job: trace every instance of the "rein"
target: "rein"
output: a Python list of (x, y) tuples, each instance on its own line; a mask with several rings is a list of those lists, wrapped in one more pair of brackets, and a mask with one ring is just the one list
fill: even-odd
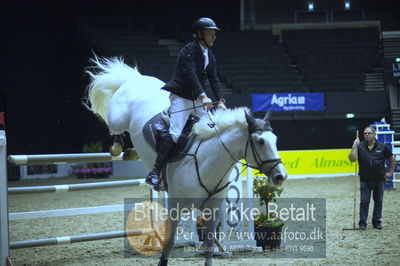
[[(202, 105), (198, 105), (200, 106), (195, 106), (188, 108), (172, 112), (165, 113), (168, 115), (174, 114), (177, 113), (186, 111), (190, 110), (194, 110), (198, 108), (205, 107)], [(211, 103), (214, 105), (218, 103), (218, 102), (219, 101), (215, 101)], [(194, 101), (193, 104), (194, 106)]]

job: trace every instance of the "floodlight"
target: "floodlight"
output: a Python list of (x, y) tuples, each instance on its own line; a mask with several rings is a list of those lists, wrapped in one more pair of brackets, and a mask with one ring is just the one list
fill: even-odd
[(351, 9), (351, 5), (350, 0), (345, 0), (344, 4), (345, 8), (345, 10), (350, 10)]
[(314, 2), (312, 1), (308, 1), (308, 11), (314, 11)]

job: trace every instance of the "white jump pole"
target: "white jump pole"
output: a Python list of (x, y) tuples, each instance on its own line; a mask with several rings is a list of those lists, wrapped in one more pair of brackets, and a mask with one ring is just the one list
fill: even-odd
[(0, 264), (1, 266), (6, 265), (9, 254), (9, 234), (8, 213), (8, 207), (7, 184), (6, 159), (6, 140), (5, 131), (0, 130), (0, 260), (1, 258)]
[(53, 164), (58, 164), (81, 163), (100, 162), (119, 161), (123, 161), (123, 154), (116, 157), (112, 157), (109, 153), (80, 153), (76, 154), (54, 154), (32, 155), (12, 155), (8, 156), (9, 162), (15, 165), (30, 165)]
[(61, 192), (65, 192), (96, 189), (109, 188), (121, 187), (132, 186), (136, 186), (141, 185), (145, 183), (145, 179), (136, 179), (132, 180), (113, 181), (103, 182), (98, 182), (78, 184), (53, 185), (47, 186), (18, 187), (8, 188), (8, 194), (25, 194), (32, 193)]
[(127, 231), (119, 231), (100, 233), (84, 235), (71, 236), (59, 237), (44, 239), (29, 240), (13, 242), (10, 243), (10, 248), (13, 249), (44, 246), (63, 244), (69, 244), (81, 242), (100, 240), (118, 238), (123, 238), (131, 236), (135, 236), (144, 235), (150, 234), (154, 232), (154, 230), (150, 228), (135, 230)]
[[(0, 204), (1, 210), (1, 247), (2, 249), (0, 266), (6, 265), (7, 258), (9, 255), (9, 249), (13, 249), (44, 246), (62, 244), (68, 244), (80, 242), (117, 238), (121, 238), (129, 236), (145, 235), (155, 232), (150, 228), (140, 229), (142, 230), (108, 232), (93, 234), (73, 236), (57, 237), (45, 239), (28, 240), (13, 242), (9, 242), (8, 229), (8, 223), (10, 219), (12, 221), (25, 220), (82, 215), (105, 213), (125, 211), (134, 205), (116, 205), (50, 210), (13, 213), (8, 213), (7, 194), (23, 194), (34, 193), (57, 192), (66, 192), (93, 189), (109, 188), (141, 185), (145, 183), (143, 179), (101, 182), (97, 182), (80, 184), (72, 184), (45, 186), (23, 187), (7, 188), (7, 176), (5, 170), (6, 150), (6, 145), (5, 134), (3, 140), (0, 139), (1, 152), (0, 162), (5, 166), (0, 168), (0, 184), (1, 200)], [(85, 154), (58, 154), (36, 155), (12, 155), (8, 156), (9, 162), (15, 165), (60, 164), (66, 164), (70, 163), (123, 161), (123, 154), (117, 157), (113, 157), (107, 153), (87, 153)], [(152, 190), (151, 194), (154, 199), (158, 198), (158, 193)], [(3, 224), (6, 225), (3, 230)], [(5, 195), (5, 200), (2, 199)], [(167, 194), (163, 192), (164, 196)]]
[(9, 221), (30, 220), (34, 219), (51, 218), (73, 216), (106, 213), (125, 212), (134, 208), (135, 204), (124, 204), (122, 205), (110, 205), (102, 206), (84, 207), (64, 209), (44, 210), (23, 212), (9, 213)]

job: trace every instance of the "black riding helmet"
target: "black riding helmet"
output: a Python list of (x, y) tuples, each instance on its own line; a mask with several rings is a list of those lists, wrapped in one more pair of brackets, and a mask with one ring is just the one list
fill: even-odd
[(193, 37), (196, 39), (202, 39), (203, 37), (197, 35), (198, 31), (200, 31), (208, 29), (220, 30), (217, 26), (215, 22), (211, 19), (206, 17), (202, 17), (195, 21), (192, 28), (193, 28)]

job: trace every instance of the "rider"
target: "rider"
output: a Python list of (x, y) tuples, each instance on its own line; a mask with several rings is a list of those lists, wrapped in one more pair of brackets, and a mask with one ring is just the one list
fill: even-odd
[[(213, 45), (216, 35), (216, 31), (220, 30), (212, 19), (203, 17), (195, 21), (193, 25), (193, 35), (194, 41), (186, 44), (181, 50), (178, 56), (174, 74), (172, 78), (162, 89), (171, 92), (169, 97), (171, 104), (170, 109), (170, 123), (169, 132), (159, 147), (158, 153), (153, 170), (148, 175), (146, 179), (146, 183), (153, 186), (156, 190), (163, 189), (160, 185), (161, 181), (160, 174), (161, 170), (165, 164), (168, 154), (173, 148), (178, 141), (189, 115), (192, 113), (200, 117), (206, 115), (208, 111), (212, 109), (213, 105), (212, 101), (207, 96), (204, 89), (206, 79), (208, 79), (215, 97), (218, 101), (218, 108), (226, 109), (225, 104), (225, 100), (222, 95), (220, 83), (217, 74), (215, 59), (210, 49)], [(193, 108), (197, 106), (203, 106), (203, 108)]]

